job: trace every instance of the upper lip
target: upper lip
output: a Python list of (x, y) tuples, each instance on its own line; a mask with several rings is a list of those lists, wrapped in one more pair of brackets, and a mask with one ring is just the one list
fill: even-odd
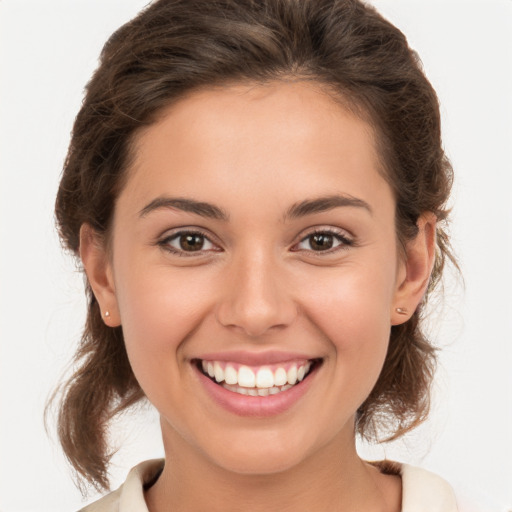
[(232, 362), (250, 366), (259, 366), (269, 364), (274, 364), (295, 361), (301, 361), (316, 359), (320, 358), (317, 356), (313, 356), (295, 352), (274, 351), (260, 352), (236, 351), (229, 351), (227, 352), (215, 352), (203, 354), (195, 358), (208, 361), (219, 361)]

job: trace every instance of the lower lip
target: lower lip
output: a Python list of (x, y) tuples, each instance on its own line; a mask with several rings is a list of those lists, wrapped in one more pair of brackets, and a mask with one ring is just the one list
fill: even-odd
[(222, 386), (213, 382), (210, 378), (206, 376), (195, 366), (200, 381), (212, 399), (219, 405), (230, 412), (239, 416), (268, 417), (280, 414), (291, 408), (296, 403), (305, 395), (310, 387), (320, 365), (316, 365), (305, 379), (287, 390), (281, 392), (274, 395), (262, 396), (254, 396), (244, 395), (227, 390)]

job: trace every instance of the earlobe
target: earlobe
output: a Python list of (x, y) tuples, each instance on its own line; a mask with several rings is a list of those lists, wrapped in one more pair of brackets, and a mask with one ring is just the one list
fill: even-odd
[(100, 237), (92, 227), (87, 224), (82, 224), (80, 231), (80, 257), (89, 283), (101, 310), (102, 318), (106, 325), (112, 327), (120, 326), (120, 320), (111, 265), (106, 248)]
[(406, 255), (402, 271), (400, 272), (391, 312), (391, 325), (398, 325), (407, 321), (413, 314), (423, 298), (428, 286), (435, 259), (436, 239), (436, 216), (431, 212), (424, 212), (417, 221), (418, 232), (415, 238), (406, 244)]

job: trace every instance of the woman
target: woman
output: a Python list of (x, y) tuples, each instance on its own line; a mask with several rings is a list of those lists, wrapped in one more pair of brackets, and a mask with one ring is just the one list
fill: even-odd
[(89, 482), (108, 489), (106, 430), (112, 417), (146, 397), (160, 413), (166, 461), (151, 461), (134, 468), (123, 487), (85, 510), (253, 510), (287, 508), (297, 510), (457, 510), (450, 485), (428, 472), (387, 461), (370, 464), (360, 459), (355, 448), (355, 434), (370, 439), (395, 439), (420, 424), (428, 413), (430, 385), (435, 363), (434, 349), (422, 333), (421, 306), (439, 278), (450, 249), (443, 226), (452, 170), (441, 148), (439, 111), (436, 96), (402, 34), (372, 9), (354, 0), (158, 1), (116, 32), (106, 45), (76, 121), (55, 210), (62, 240), (81, 259), (88, 280), (89, 308), (87, 324), (77, 357), (78, 369), (66, 387), (59, 420), (61, 443), (74, 468)]

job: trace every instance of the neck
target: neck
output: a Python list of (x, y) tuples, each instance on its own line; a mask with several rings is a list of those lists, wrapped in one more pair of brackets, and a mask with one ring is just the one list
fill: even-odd
[(146, 493), (146, 500), (150, 512), (188, 512), (208, 510), (212, 512), (236, 512), (243, 510), (254, 512), (267, 512), (273, 510), (298, 512), (316, 510), (329, 510), (333, 511), (360, 510), (380, 512), (397, 512), (400, 508), (401, 484), (399, 478), (381, 474), (376, 468), (367, 464), (358, 457), (353, 434), (349, 437), (341, 435), (313, 455), (290, 468), (271, 474), (243, 474), (227, 470), (215, 464), (183, 441), (179, 442), (175, 437), (164, 433), (164, 444), (166, 456), (166, 463), (160, 478)]

